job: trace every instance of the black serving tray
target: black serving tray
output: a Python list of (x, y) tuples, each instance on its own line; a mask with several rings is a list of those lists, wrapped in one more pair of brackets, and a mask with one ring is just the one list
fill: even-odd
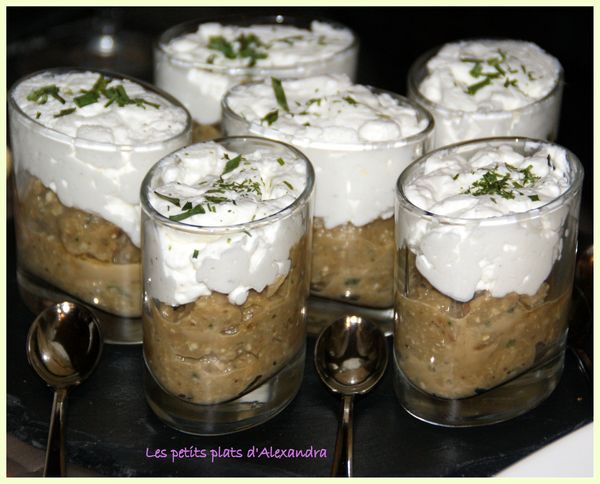
[[(106, 346), (98, 369), (87, 382), (72, 391), (68, 403), (66, 437), (66, 449), (69, 462), (107, 476), (328, 476), (334, 448), (339, 400), (328, 392), (316, 375), (312, 362), (314, 338), (309, 338), (304, 380), (298, 396), (282, 413), (261, 426), (228, 436), (200, 437), (180, 433), (165, 425), (155, 417), (145, 402), (142, 382), (143, 366), (141, 346)], [(564, 374), (554, 393), (537, 408), (511, 421), (487, 427), (459, 429), (436, 427), (413, 418), (400, 407), (393, 392), (391, 367), (373, 392), (357, 401), (355, 409), (355, 475), (363, 476), (491, 476), (529, 454), (592, 420), (592, 389), (574, 353), (568, 350)], [(25, 353), (26, 332), (34, 317), (19, 297), (15, 276), (16, 262), (13, 224), (11, 219), (7, 225), (7, 428), (10, 434), (36, 447), (45, 448), (53, 394), (28, 365)], [(311, 449), (316, 451), (313, 457), (275, 457), (277, 449)], [(184, 457), (172, 462), (171, 451), (205, 449), (207, 457)], [(257, 457), (234, 458), (239, 453), (245, 455), (254, 446)], [(158, 448), (166, 451), (167, 458), (151, 458)], [(268, 453), (258, 457), (263, 448)], [(211, 449), (217, 457), (212, 462)]]

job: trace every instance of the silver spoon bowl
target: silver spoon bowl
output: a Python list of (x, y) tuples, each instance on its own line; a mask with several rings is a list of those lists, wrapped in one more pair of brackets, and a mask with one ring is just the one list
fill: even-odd
[(353, 437), (352, 423), (354, 396), (366, 393), (374, 387), (384, 374), (387, 364), (387, 348), (384, 334), (375, 323), (357, 316), (347, 316), (333, 322), (322, 331), (315, 344), (314, 361), (318, 376), (332, 392), (342, 395), (342, 410), (339, 422), (331, 476), (353, 477), (352, 459)]
[(28, 332), (26, 349), (28, 361), (41, 378), (55, 390), (49, 432), (44, 472), (44, 476), (65, 476), (64, 439), (64, 424), (65, 404), (68, 392), (71, 387), (78, 385), (88, 378), (97, 365), (101, 355), (103, 343), (98, 321), (92, 312), (83, 305), (70, 302), (63, 302), (47, 308), (36, 317)]

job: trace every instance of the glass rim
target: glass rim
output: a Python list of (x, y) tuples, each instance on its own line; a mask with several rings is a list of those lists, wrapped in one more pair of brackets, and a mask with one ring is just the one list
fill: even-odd
[[(314, 169), (309, 159), (299, 150), (293, 146), (276, 140), (254, 136), (228, 136), (202, 141), (181, 148), (167, 155), (153, 165), (142, 181), (140, 191), (140, 202), (143, 212), (153, 220), (158, 222), (175, 230), (196, 234), (213, 235), (231, 234), (262, 227), (278, 220), (282, 219), (295, 212), (308, 203), (314, 191), (315, 181)], [(262, 218), (246, 222), (222, 226), (208, 225), (195, 225), (179, 221), (174, 221), (163, 215), (149, 202), (148, 193), (157, 170), (164, 161), (174, 156), (181, 151), (197, 145), (213, 142), (218, 144), (235, 140), (244, 142), (248, 141), (269, 144), (279, 145), (291, 152), (299, 159), (303, 161), (306, 167), (306, 183), (302, 192), (296, 197), (292, 203), (274, 213)]]
[[(389, 95), (401, 105), (413, 108), (421, 118), (427, 120), (427, 125), (420, 131), (411, 135), (392, 141), (355, 142), (349, 143), (314, 141), (306, 143), (294, 143), (294, 145), (304, 148), (334, 151), (370, 151), (401, 148), (421, 139), (425, 139), (433, 133), (435, 121), (431, 113), (416, 102), (406, 97), (388, 90), (378, 88), (368, 85), (360, 85), (376, 95)], [(277, 129), (269, 128), (259, 134), (251, 131), (251, 127), (259, 125), (256, 121), (249, 121), (234, 111), (229, 104), (229, 98), (235, 91), (267, 82), (263, 80), (259, 80), (242, 84), (238, 84), (229, 89), (221, 101), (223, 120), (229, 115), (237, 121), (244, 123), (253, 136), (265, 136), (285, 143), (292, 143), (288, 140), (283, 140), (279, 137), (271, 138), (271, 132), (276, 136), (282, 134), (284, 138), (286, 135)], [(302, 81), (306, 78), (289, 78), (281, 81)]]
[[(544, 213), (555, 209), (563, 205), (565, 200), (572, 198), (582, 187), (583, 182), (584, 170), (579, 158), (571, 151), (561, 145), (544, 140), (525, 137), (506, 136), (508, 137), (493, 137), (470, 140), (444, 146), (429, 152), (412, 162), (401, 174), (396, 181), (395, 192), (397, 201), (407, 210), (423, 218), (434, 219), (442, 224), (453, 225), (462, 225), (479, 224), (485, 226), (496, 226), (519, 222), (539, 217)], [(411, 202), (407, 197), (404, 191), (404, 186), (413, 172), (429, 158), (434, 155), (444, 152), (456, 152), (463, 148), (475, 148), (479, 146), (492, 144), (496, 146), (509, 143), (512, 147), (516, 145), (525, 147), (529, 144), (538, 148), (544, 145), (554, 146), (564, 150), (569, 163), (571, 180), (567, 189), (555, 198), (540, 206), (525, 211), (505, 214), (492, 217), (472, 218), (456, 217), (434, 213), (419, 207)]]
[(488, 37), (484, 38), (466, 38), (438, 45), (428, 50), (419, 56), (411, 65), (408, 72), (407, 81), (408, 94), (414, 96), (415, 100), (421, 103), (429, 109), (450, 114), (468, 114), (477, 117), (484, 117), (493, 115), (519, 113), (529, 109), (544, 102), (555, 95), (561, 90), (564, 85), (564, 70), (561, 63), (557, 58), (545, 51), (543, 52), (557, 62), (558, 67), (558, 71), (556, 80), (550, 91), (542, 97), (534, 100), (526, 105), (511, 109), (483, 111), (465, 111), (461, 109), (455, 109), (446, 107), (429, 99), (422, 94), (417, 83), (417, 74), (420, 69), (425, 67), (429, 59), (430, 59), (446, 45), (457, 44), (463, 42), (511, 41), (527, 43), (535, 45), (541, 49), (541, 47), (531, 41), (513, 39), (502, 37)]
[[(280, 72), (293, 72), (303, 67), (322, 63), (359, 47), (359, 40), (354, 31), (341, 23), (323, 17), (315, 18), (299, 15), (287, 15), (275, 14), (271, 15), (246, 16), (238, 15), (189, 20), (175, 25), (162, 32), (154, 44), (155, 50), (164, 54), (174, 65), (187, 68), (199, 68), (211, 72), (233, 76), (264, 77), (275, 71)], [(346, 46), (324, 58), (301, 62), (297, 62), (291, 65), (281, 66), (236, 66), (216, 65), (200, 61), (193, 61), (178, 59), (166, 50), (166, 44), (178, 36), (197, 31), (198, 27), (203, 24), (217, 22), (224, 26), (244, 24), (253, 25), (291, 25), (303, 21), (309, 22), (316, 21), (328, 24), (337, 29), (347, 30), (352, 36), (352, 41)]]
[[(167, 144), (191, 132), (192, 128), (192, 118), (189, 112), (178, 99), (156, 86), (132, 76), (107, 70), (65, 66), (42, 69), (26, 75), (15, 81), (8, 93), (8, 103), (12, 111), (45, 130), (50, 131), (57, 140), (67, 142), (73, 141), (79, 144), (84, 144), (88, 147), (110, 148), (125, 151), (130, 151), (138, 149), (149, 149)], [(14, 95), (17, 88), (26, 81), (34, 77), (47, 73), (54, 74), (83, 73), (87, 72), (101, 74), (111, 79), (120, 80), (127, 80), (140, 85), (146, 90), (158, 95), (166, 100), (176, 107), (182, 109), (185, 115), (185, 125), (182, 131), (163, 140), (144, 143), (131, 143), (127, 144), (111, 143), (73, 136), (43, 124), (30, 116), (18, 105)]]

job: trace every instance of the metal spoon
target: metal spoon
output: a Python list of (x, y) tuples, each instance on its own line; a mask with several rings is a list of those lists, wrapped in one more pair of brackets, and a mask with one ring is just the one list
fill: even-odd
[(64, 424), (65, 402), (69, 387), (78, 385), (90, 375), (98, 363), (101, 354), (103, 343), (98, 321), (92, 312), (84, 306), (69, 302), (63, 302), (47, 308), (33, 321), (28, 334), (26, 351), (29, 363), (43, 380), (55, 390), (48, 439), (44, 472), (44, 476), (65, 476), (64, 441)]
[(353, 401), (354, 395), (363, 394), (371, 390), (384, 374), (387, 363), (387, 348), (384, 335), (375, 323), (357, 316), (347, 316), (333, 322), (321, 332), (315, 344), (314, 363), (320, 378), (330, 390), (343, 396), (342, 411), (339, 422), (331, 476), (353, 477), (352, 462), (353, 432), (352, 427)]

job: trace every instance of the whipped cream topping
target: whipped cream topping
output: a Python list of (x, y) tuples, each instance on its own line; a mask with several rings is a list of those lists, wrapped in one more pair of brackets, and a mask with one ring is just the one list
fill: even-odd
[(50, 71), (25, 79), (12, 90), (12, 99), (27, 116), (16, 114), (11, 117), (13, 144), (18, 164), (15, 169), (27, 171), (56, 193), (62, 204), (95, 214), (111, 222), (122, 229), (136, 246), (140, 246), (140, 220), (139, 187), (148, 169), (163, 156), (187, 143), (190, 135), (187, 111), (154, 92), (127, 79), (108, 79), (95, 72), (74, 72), (58, 73)]
[(160, 45), (155, 54), (155, 80), (157, 85), (177, 96), (191, 112), (194, 120), (202, 124), (213, 124), (221, 121), (221, 100), (230, 87), (253, 78), (263, 78), (270, 75), (282, 78), (303, 77), (326, 73), (344, 73), (353, 77), (356, 71), (358, 47), (353, 34), (349, 29), (336, 27), (323, 22), (313, 21), (309, 30), (284, 24), (258, 25), (243, 27), (213, 23), (201, 24), (196, 32), (182, 35)]
[(246, 67), (285, 67), (325, 59), (338, 53), (350, 46), (354, 40), (353, 32), (344, 28), (336, 28), (326, 22), (312, 21), (309, 29), (303, 29), (290, 25), (280, 24), (243, 26), (225, 25), (214, 22), (200, 24), (196, 32), (182, 35), (161, 46), (174, 60), (211, 66)]
[(391, 95), (383, 92), (377, 93), (365, 86), (354, 84), (345, 75), (329, 75), (281, 81), (281, 90), (287, 102), (287, 111), (277, 99), (277, 89), (272, 80), (238, 86), (229, 93), (226, 101), (229, 108), (250, 123), (252, 132), (266, 136), (279, 138), (298, 146), (307, 146), (319, 144), (366, 144), (398, 141), (423, 131), (428, 123), (427, 119), (420, 118), (417, 110), (409, 105), (401, 104)]
[[(348, 77), (340, 74), (282, 81), (279, 88), (277, 81), (271, 79), (258, 83), (238, 85), (229, 92), (223, 104), (237, 116), (225, 115), (224, 126), (228, 134), (250, 133), (280, 140), (295, 145), (307, 155), (315, 167), (317, 187), (316, 191), (315, 216), (322, 217), (327, 229), (346, 223), (362, 226), (379, 218), (388, 218), (393, 215), (394, 183), (402, 170), (425, 150), (428, 138), (425, 133), (430, 124), (429, 118), (413, 103), (404, 98), (351, 83)], [(281, 104), (281, 92), (284, 96), (288, 110)]]
[[(191, 302), (201, 296), (208, 296), (214, 291), (227, 294), (232, 304), (244, 304), (250, 289), (260, 292), (268, 285), (287, 274), (290, 267), (289, 252), (304, 234), (305, 226), (301, 215), (296, 213), (264, 223), (258, 222), (292, 205), (303, 194), (307, 181), (307, 164), (288, 150), (285, 155), (264, 148), (242, 155), (228, 150), (218, 143), (206, 142), (184, 148), (162, 160), (154, 172), (147, 193), (149, 203), (161, 215), (181, 224), (181, 229), (158, 223), (146, 223), (144, 245), (147, 286), (150, 295), (167, 304), (179, 305)], [(215, 233), (195, 231), (189, 227), (219, 227), (233, 229)]]
[(469, 301), (477, 291), (487, 290), (495, 297), (502, 297), (511, 292), (533, 295), (549, 275), (554, 263), (561, 255), (564, 220), (569, 210), (568, 205), (545, 211), (543, 207), (566, 191), (572, 182), (566, 150), (558, 146), (544, 143), (529, 143), (524, 156), (508, 144), (482, 146), (474, 152), (462, 153), (452, 149), (436, 152), (425, 159), (403, 183), (403, 192), (410, 203), (431, 214), (426, 217), (412, 214), (402, 209), (398, 210), (397, 239), (400, 247), (405, 244), (415, 253), (417, 269), (437, 290), (458, 301)]
[(514, 110), (532, 103), (544, 97), (552, 91), (558, 82), (561, 69), (559, 62), (536, 45), (528, 42), (509, 40), (479, 40), (477, 41), (463, 41), (444, 45), (427, 63), (428, 74), (418, 87), (421, 94), (430, 101), (448, 109), (470, 112), (485, 112)]
[[(86, 95), (85, 91), (92, 91), (101, 74), (93, 72), (71, 72), (60, 74), (46, 72), (27, 79), (16, 87), (13, 96), (18, 105), (28, 116), (44, 126), (71, 137), (118, 145), (139, 145), (155, 143), (170, 139), (183, 131), (186, 124), (186, 114), (182, 108), (175, 106), (157, 93), (147, 90), (142, 86), (127, 79), (107, 79), (105, 90), (116, 89), (108, 92), (109, 98), (103, 93)], [(56, 88), (55, 96), (47, 93), (54, 90), (52, 86)], [(113, 93), (115, 98), (112, 103), (110, 97)], [(120, 85), (122, 90), (116, 93)]]

